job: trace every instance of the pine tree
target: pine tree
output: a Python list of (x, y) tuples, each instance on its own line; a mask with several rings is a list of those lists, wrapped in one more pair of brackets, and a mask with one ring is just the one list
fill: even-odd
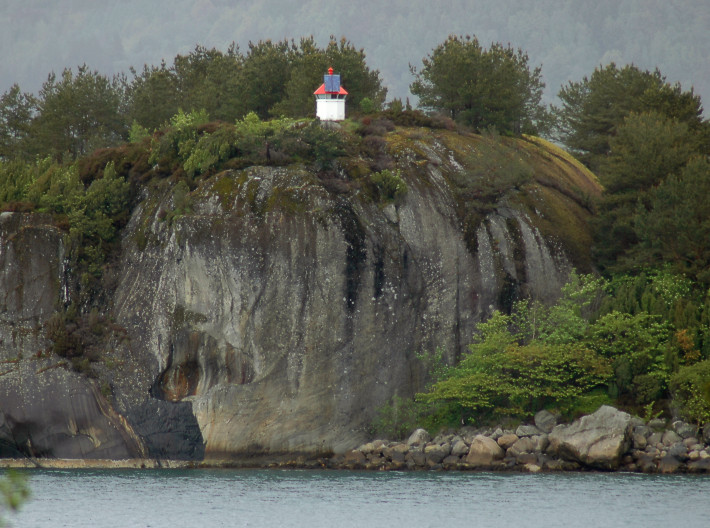
[(418, 96), (420, 106), (429, 110), (444, 112), (454, 119), (479, 131), (492, 126), (502, 133), (523, 132), (537, 133), (545, 123), (546, 112), (541, 102), (543, 86), (540, 66), (530, 70), (528, 55), (520, 49), (516, 50), (494, 42), (488, 49), (483, 48), (476, 37), (465, 37), (451, 36), (422, 61), (424, 67), (419, 71), (409, 66), (416, 79), (410, 87), (413, 94)]
[(643, 71), (631, 64), (620, 68), (612, 63), (605, 67), (596, 69), (589, 78), (585, 77), (581, 82), (571, 82), (560, 90), (558, 95), (562, 102), (562, 106), (554, 110), (557, 120), (559, 139), (594, 171), (598, 171), (604, 158), (611, 153), (610, 141), (617, 129), (631, 113), (642, 113), (652, 111), (684, 123), (693, 131), (707, 133), (708, 126), (702, 119), (702, 107), (700, 98), (691, 91), (683, 91), (679, 84), (670, 85), (659, 71)]

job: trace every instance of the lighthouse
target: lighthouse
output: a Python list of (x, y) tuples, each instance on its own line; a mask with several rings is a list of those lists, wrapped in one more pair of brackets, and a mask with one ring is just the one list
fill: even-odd
[(340, 84), (340, 75), (332, 73), (334, 68), (330, 67), (327, 74), (324, 77), (324, 82), (314, 93), (316, 100), (316, 116), (324, 121), (337, 121), (345, 119), (345, 99), (348, 93)]

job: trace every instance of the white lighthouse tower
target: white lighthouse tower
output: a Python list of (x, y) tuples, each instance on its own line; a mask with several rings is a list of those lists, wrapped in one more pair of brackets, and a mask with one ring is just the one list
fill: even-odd
[(328, 68), (328, 74), (324, 75), (324, 82), (314, 93), (316, 100), (316, 113), (317, 117), (324, 121), (339, 121), (345, 119), (345, 99), (348, 93), (340, 84), (340, 75), (333, 74), (333, 67)]

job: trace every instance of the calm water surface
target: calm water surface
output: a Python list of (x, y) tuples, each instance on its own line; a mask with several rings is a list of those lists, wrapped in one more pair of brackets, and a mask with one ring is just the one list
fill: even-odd
[(366, 527), (521, 527), (619, 527), (710, 528), (710, 476), (657, 476), (622, 474), (556, 474), (422, 473), (267, 470), (30, 470), (30, 480), (33, 496), (19, 514), (9, 517), (11, 527), (57, 527), (171, 527)]

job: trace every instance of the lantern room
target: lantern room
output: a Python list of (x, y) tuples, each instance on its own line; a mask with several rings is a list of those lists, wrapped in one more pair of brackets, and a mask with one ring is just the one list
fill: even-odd
[(316, 116), (323, 121), (337, 121), (345, 119), (345, 99), (348, 93), (340, 84), (340, 75), (332, 73), (334, 68), (330, 67), (327, 74), (324, 77), (324, 82), (314, 93), (316, 100)]

